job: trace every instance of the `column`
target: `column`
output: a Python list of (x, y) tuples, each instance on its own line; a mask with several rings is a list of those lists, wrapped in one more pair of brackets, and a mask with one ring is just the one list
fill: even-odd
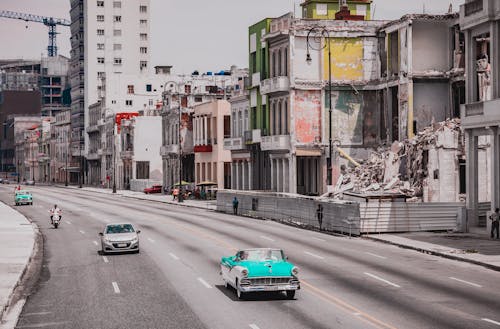
[(252, 184), (253, 175), (252, 174), (252, 165), (251, 161), (247, 161), (248, 171), (248, 189), (251, 190), (253, 189)]
[(270, 160), (271, 162), (271, 167), (270, 165), (271, 173), (271, 189), (272, 191), (276, 191), (275, 185), (276, 183), (276, 174), (274, 164), (274, 159), (271, 158)]
[(467, 154), (466, 171), (466, 184), (467, 206), (467, 212), (468, 224), (467, 231), (469, 226), (477, 226), (478, 224), (477, 208), (478, 204), (478, 179), (477, 175), (478, 171), (478, 137), (474, 135), (472, 130), (468, 129), (466, 132)]
[(203, 135), (203, 145), (207, 145), (208, 134), (207, 125), (207, 117), (205, 116), (203, 116), (203, 128), (204, 126)]
[(492, 90), (492, 99), (500, 98), (500, 44), (499, 46), (500, 38), (500, 24), (498, 20), (496, 21), (491, 21), (490, 24), (490, 64), (491, 68)]
[(282, 172), (283, 182), (283, 186), (282, 188), (283, 192), (288, 193), (288, 182), (289, 178), (286, 173), (287, 173), (287, 169), (286, 171), (287, 165), (288, 160), (284, 158), (283, 160), (282, 158)]
[(235, 190), (235, 171), (234, 162), (231, 162), (230, 166), (231, 170), (231, 189)]
[(242, 171), (242, 189), (245, 190), (246, 190), (246, 172), (244, 164), (243, 160), (242, 162), (241, 160), (240, 164)]
[(492, 130), (493, 134), (491, 138), (491, 176), (490, 180), (491, 194), (491, 210), (494, 211), (496, 207), (500, 207), (500, 144), (499, 127), (493, 127)]
[(276, 164), (277, 168), (276, 169), (278, 182), (277, 187), (277, 191), (279, 192), (283, 192), (283, 180), (282, 163), (282, 159), (276, 159)]

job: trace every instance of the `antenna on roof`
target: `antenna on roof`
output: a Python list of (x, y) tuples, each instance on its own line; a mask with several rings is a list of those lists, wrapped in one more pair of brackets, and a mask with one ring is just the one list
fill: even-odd
[(374, 4), (373, 7), (372, 14), (372, 18), (370, 19), (375, 20), (375, 15), (377, 6), (376, 8), (376, 4)]
[(448, 14), (452, 14), (453, 12), (453, 5), (454, 4), (450, 3), (448, 11)]

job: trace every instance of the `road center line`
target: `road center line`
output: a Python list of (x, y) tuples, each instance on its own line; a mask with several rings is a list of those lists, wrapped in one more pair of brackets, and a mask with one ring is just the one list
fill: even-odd
[(212, 286), (206, 282), (203, 278), (199, 277), (197, 280), (203, 285), (207, 288), (210, 288), (208, 289), (212, 288)]
[(93, 243), (97, 246), (98, 246), (98, 242), (94, 240)]
[(275, 242), (275, 240), (269, 237), (261, 235), (260, 238), (270, 241)]
[(66, 220), (65, 222), (70, 225), (73, 224), (71, 222)]
[(252, 329), (261, 329), (255, 324), (249, 324), (249, 327)]
[(169, 253), (170, 256), (175, 260), (179, 260), (179, 257), (172, 253)]
[(23, 316), (32, 316), (43, 315), (52, 314), (52, 312), (33, 312), (31, 313), (24, 313)]
[(376, 257), (382, 259), (387, 259), (386, 257), (382, 256), (369, 252), (365, 252), (365, 253), (374, 257)]
[(105, 256), (103, 256), (103, 259), (105, 263), (108, 263), (109, 261), (107, 257)]
[(150, 238), (148, 238), (146, 239), (152, 243), (155, 243), (155, 240)]
[(375, 279), (383, 282), (387, 284), (395, 287), (400, 288), (400, 286), (387, 280), (386, 280), (375, 275), (367, 272), (364, 272), (364, 274), (371, 277)]
[(500, 326), (500, 322), (495, 321), (490, 319), (484, 318), (482, 318), (482, 320), (496, 325)]
[(78, 231), (82, 234), (85, 234), (85, 231), (81, 230)]
[(306, 251), (304, 251), (304, 253), (313, 257), (320, 259), (324, 259), (324, 257), (320, 256), (310, 252)]
[(450, 279), (463, 283), (479, 288), (482, 288), (482, 286), (478, 284), (470, 282), (463, 280), (453, 277), (449, 277), (449, 279)]
[(115, 293), (119, 294), (120, 292), (120, 290), (118, 286), (117, 282), (112, 282), (112, 285)]

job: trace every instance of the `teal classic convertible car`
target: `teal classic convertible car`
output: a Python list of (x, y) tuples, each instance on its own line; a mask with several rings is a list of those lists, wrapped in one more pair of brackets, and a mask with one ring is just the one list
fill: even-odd
[(293, 299), (295, 295), (296, 290), (300, 289), (300, 283), (298, 277), (298, 268), (288, 261), (281, 249), (261, 248), (257, 249), (246, 249), (237, 252), (235, 256), (223, 257), (221, 260), (221, 275), (226, 287), (233, 287), (236, 291), (238, 298), (243, 299), (246, 292), (280, 291), (284, 291), (289, 299)]
[(32, 193), (24, 190), (19, 190), (15, 192), (15, 202), (16, 206), (18, 205), (27, 204), (32, 205), (33, 203)]

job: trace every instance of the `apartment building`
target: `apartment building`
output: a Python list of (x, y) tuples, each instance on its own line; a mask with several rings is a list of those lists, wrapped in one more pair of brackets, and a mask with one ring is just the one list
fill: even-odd
[[(490, 221), (486, 219), (486, 215), (480, 211), (481, 194), (488, 194), (487, 201), (491, 201), (490, 207), (491, 211), (500, 206), (500, 67), (500, 3), (495, 0), (467, 0), (460, 8), (460, 26), (465, 35), (466, 62), (466, 103), (461, 109), (461, 119), (466, 138), (467, 167), (466, 180), (467, 207), (469, 226), (484, 226), (489, 230)], [(484, 148), (485, 144), (489, 146), (489, 152), (485, 154), (480, 150)], [(486, 162), (488, 167), (484, 168)]]
[[(114, 0), (70, 0), (71, 7), (70, 14), (72, 23), (71, 28), (71, 78), (72, 114), (71, 118), (72, 136), (72, 153), (73, 157), (87, 156), (89, 149), (89, 137), (84, 131), (89, 125), (89, 106), (99, 101), (99, 91), (103, 89), (102, 80), (104, 77), (110, 81), (115, 77), (124, 74), (138, 75), (149, 72), (150, 66), (149, 28), (150, 24), (150, 0), (142, 0), (120, 1)], [(80, 171), (83, 176), (85, 163), (82, 158)], [(80, 153), (80, 147), (85, 148)]]

